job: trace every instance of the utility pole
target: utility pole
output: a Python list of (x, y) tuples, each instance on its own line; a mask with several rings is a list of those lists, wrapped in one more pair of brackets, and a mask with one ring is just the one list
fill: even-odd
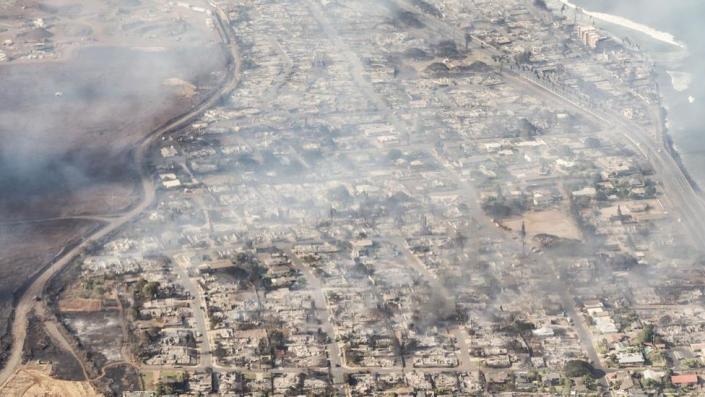
[(429, 228), (427, 217), (424, 215), (422, 215), (421, 218), (421, 235), (427, 235), (431, 234), (430, 227)]
[(523, 220), (522, 222), (520, 234), (522, 241), (522, 256), (526, 256), (525, 250), (526, 246), (526, 234), (527, 236), (525, 223)]

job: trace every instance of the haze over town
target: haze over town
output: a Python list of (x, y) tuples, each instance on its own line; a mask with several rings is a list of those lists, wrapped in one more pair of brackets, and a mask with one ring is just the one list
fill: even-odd
[[(0, 0), (0, 396), (621, 396), (702, 395), (705, 363), (704, 268), (705, 202), (688, 158), (684, 161), (670, 133), (669, 90), (662, 87), (665, 63), (673, 74), (688, 45), (657, 30), (559, 0), (104, 0)], [(651, 51), (619, 29), (638, 31), (668, 46), (668, 51)]]

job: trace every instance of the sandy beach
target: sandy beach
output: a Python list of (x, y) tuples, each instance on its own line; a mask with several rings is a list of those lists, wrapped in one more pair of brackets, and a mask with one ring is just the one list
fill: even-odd
[(684, 49), (688, 47), (683, 43), (677, 40), (673, 34), (661, 31), (648, 26), (623, 17), (618, 16), (605, 13), (597, 12), (586, 10), (572, 3), (568, 0), (559, 0), (561, 3), (570, 8), (578, 10), (585, 15), (601, 21), (619, 26), (642, 33), (658, 41)]

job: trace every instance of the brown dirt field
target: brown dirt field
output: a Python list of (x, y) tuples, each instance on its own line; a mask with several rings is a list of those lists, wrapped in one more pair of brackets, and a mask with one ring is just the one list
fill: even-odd
[(97, 299), (90, 299), (74, 298), (72, 299), (62, 299), (59, 303), (59, 310), (64, 313), (77, 312), (96, 312), (102, 310), (102, 301)]
[(518, 217), (503, 221), (504, 225), (517, 232), (521, 230), (522, 221), (525, 222), (527, 234), (530, 237), (539, 234), (549, 234), (567, 239), (578, 240), (582, 240), (582, 234), (568, 213), (560, 210), (547, 210), (545, 211), (532, 211), (525, 213), (523, 217)]
[(19, 370), (0, 391), (0, 395), (18, 397), (92, 397), (101, 395), (87, 382), (81, 382), (57, 380), (52, 378), (48, 375), (50, 368), (48, 365), (35, 365), (37, 364), (24, 367)]

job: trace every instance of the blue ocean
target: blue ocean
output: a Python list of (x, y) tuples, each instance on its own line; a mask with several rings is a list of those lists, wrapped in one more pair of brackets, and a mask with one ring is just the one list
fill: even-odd
[[(705, 23), (705, 0), (574, 0), (571, 2), (587, 11), (598, 12), (626, 18), (659, 33), (650, 35), (636, 30), (608, 23), (598, 23), (604, 28), (621, 37), (627, 36), (631, 41), (639, 43), (642, 49), (648, 52), (657, 66), (660, 86), (668, 113), (669, 132), (689, 172), (701, 188), (705, 191)], [(676, 42), (684, 44), (684, 49), (658, 39), (660, 33), (671, 35)]]

